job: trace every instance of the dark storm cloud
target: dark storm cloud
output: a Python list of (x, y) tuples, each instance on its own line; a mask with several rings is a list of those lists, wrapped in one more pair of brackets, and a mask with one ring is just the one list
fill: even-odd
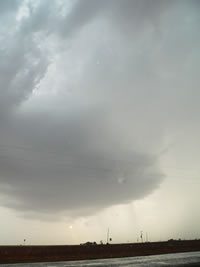
[(73, 34), (82, 27), (86, 24), (90, 22), (93, 18), (97, 17), (106, 6), (106, 5), (110, 3), (106, 3), (104, 0), (102, 1), (95, 1), (88, 0), (84, 1), (77, 1), (77, 2), (74, 6), (71, 13), (70, 13), (64, 21), (65, 22), (62, 26), (62, 28), (61, 33), (68, 36), (71, 34)]
[[(17, 5), (17, 1), (2, 1), (0, 5), (1, 5), (8, 11), (7, 17), (1, 17), (2, 23), (0, 27), (1, 38), (0, 49), (1, 58), (0, 65), (0, 116), (6, 116), (12, 111), (13, 107), (17, 106), (29, 96), (36, 85), (43, 75), (48, 65), (47, 59), (45, 55), (41, 53), (41, 50), (35, 40), (35, 35), (31, 32), (25, 35), (22, 31), (20, 27), (20, 23), (17, 23), (16, 20), (17, 12), (13, 13), (15, 14), (9, 12), (11, 10)], [(12, 6), (10, 2), (12, 2)]]
[[(174, 1), (104, 1), (86, 0), (72, 2), (67, 12), (62, 13), (68, 2), (54, 1), (49, 5), (46, 1), (29, 1), (25, 4), (29, 12), (17, 22), (14, 15), (8, 12), (6, 21), (15, 21), (16, 25), (5, 24), (1, 29), (4, 39), (1, 38), (0, 87), (0, 185), (2, 205), (19, 210), (33, 213), (38, 216), (57, 212), (77, 210), (80, 215), (84, 210), (90, 212), (115, 204), (124, 203), (144, 197), (158, 187), (164, 176), (159, 169), (159, 151), (163, 150), (163, 138), (175, 126), (177, 121), (181, 124), (186, 116), (195, 120), (199, 110), (198, 100), (198, 71), (199, 62), (194, 60), (197, 55), (199, 40), (198, 22), (199, 16), (194, 3)], [(189, 97), (188, 90), (189, 85), (195, 100)], [(180, 97), (174, 102), (174, 89)], [(181, 108), (187, 104), (187, 108)]]
[[(61, 122), (58, 118), (53, 118), (52, 121), (48, 122), (40, 118), (36, 118), (22, 123), (23, 129), (16, 127), (13, 136), (10, 136), (10, 140), (18, 138), (16, 143), (20, 144), (23, 140), (23, 145), (19, 145), (15, 147), (7, 145), (1, 148), (1, 180), (4, 185), (8, 185), (3, 192), (14, 197), (14, 205), (20, 209), (52, 212), (75, 209), (105, 207), (113, 204), (126, 202), (136, 198), (144, 197), (148, 193), (159, 183), (161, 176), (159, 172), (153, 167), (157, 159), (147, 155), (132, 151), (125, 151), (116, 144), (109, 135), (105, 133), (106, 127), (104, 123), (101, 123), (102, 118), (97, 116), (91, 117), (89, 113), (83, 114), (83, 113), (73, 117), (66, 116)], [(50, 119), (46, 116), (46, 120)]]
[(68, 36), (68, 37), (95, 19), (102, 19), (109, 20), (113, 23), (115, 27), (117, 26), (119, 30), (127, 32), (138, 32), (138, 27), (142, 27), (150, 23), (154, 28), (158, 24), (161, 17), (162, 17), (172, 4), (172, 1), (166, 1), (152, 0), (148, 1), (134, 0), (136, 1), (128, 0), (123, 1), (107, 0), (98, 1), (87, 0), (83, 1), (76, 1), (71, 12), (64, 21), (63, 25), (61, 25), (61, 33)]
[(0, 4), (0, 12), (1, 16), (7, 13), (8, 11), (9, 13), (14, 11), (19, 7), (20, 3), (20, 1), (18, 0), (9, 0), (5, 1), (1, 1)]

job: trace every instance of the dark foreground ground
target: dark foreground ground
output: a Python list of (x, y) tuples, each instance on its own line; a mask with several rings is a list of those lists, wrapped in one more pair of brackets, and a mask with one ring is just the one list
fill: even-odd
[(156, 242), (141, 243), (123, 244), (101, 245), (77, 245), (73, 246), (69, 245), (63, 246), (0, 246), (0, 264), (7, 263), (39, 262), (57, 261), (80, 260), (110, 258), (141, 256), (161, 254), (174, 253), (185, 252), (200, 251), (200, 240), (188, 240), (186, 241), (178, 241)]

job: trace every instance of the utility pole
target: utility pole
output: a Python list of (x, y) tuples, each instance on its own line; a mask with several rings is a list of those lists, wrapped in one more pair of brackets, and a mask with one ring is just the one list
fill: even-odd
[(108, 227), (107, 234), (107, 245), (109, 242), (109, 229)]

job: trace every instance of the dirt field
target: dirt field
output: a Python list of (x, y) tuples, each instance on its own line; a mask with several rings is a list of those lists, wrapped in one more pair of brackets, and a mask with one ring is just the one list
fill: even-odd
[(177, 241), (157, 242), (141, 243), (123, 244), (101, 245), (91, 245), (61, 246), (0, 246), (0, 263), (11, 263), (34, 262), (57, 261), (80, 260), (106, 258), (140, 256), (162, 254), (183, 252), (200, 251), (200, 240), (188, 240), (186, 241)]

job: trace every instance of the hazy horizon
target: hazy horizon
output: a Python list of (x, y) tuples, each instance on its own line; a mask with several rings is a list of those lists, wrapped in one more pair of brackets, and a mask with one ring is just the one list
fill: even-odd
[(200, 2), (196, 0), (181, 1), (133, 0), (1, 0), (0, 5), (0, 190), (1, 233), (0, 244), (22, 244), (25, 238), (27, 244), (78, 244), (88, 241), (105, 242), (108, 227), (114, 243), (123, 242), (137, 242), (142, 230), (145, 241), (147, 233), (149, 241), (167, 240), (171, 238), (192, 239), (200, 237), (199, 195), (200, 121), (200, 72)]

